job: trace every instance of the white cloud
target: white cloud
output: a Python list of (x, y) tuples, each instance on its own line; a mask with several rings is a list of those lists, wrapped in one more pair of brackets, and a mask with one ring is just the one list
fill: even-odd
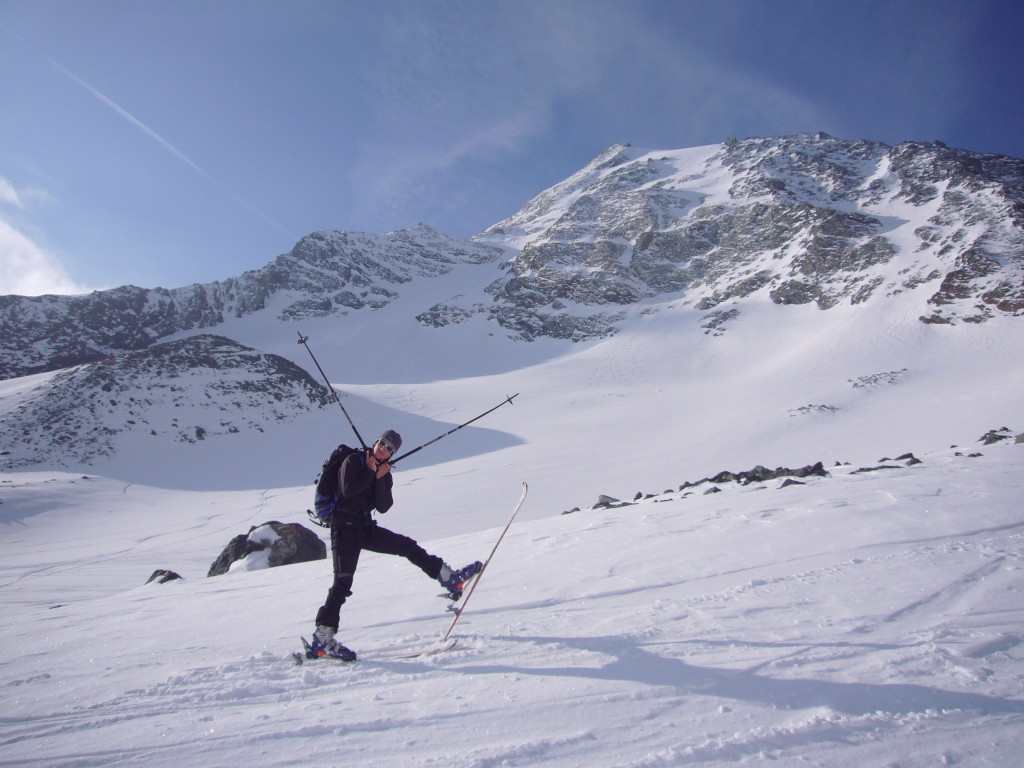
[[(58, 260), (26, 235), (0, 212), (0, 295), (18, 295), (31, 296), (47, 294), (75, 294), (88, 293), (91, 289), (75, 283)], [(48, 202), (53, 198), (44, 190), (38, 189), (18, 190), (6, 177), (0, 176), (0, 205), (23, 211), (28, 201), (41, 201)]]
[(17, 191), (11, 183), (5, 178), (0, 175), (0, 203), (10, 205), (19, 208), (23, 205)]
[[(58, 260), (49, 254), (8, 222), (0, 217), (0, 295), (14, 294), (29, 296), (48, 294), (81, 294), (91, 290), (77, 284), (72, 280)], [(7, 202), (5, 180), (0, 179), (0, 198)]]

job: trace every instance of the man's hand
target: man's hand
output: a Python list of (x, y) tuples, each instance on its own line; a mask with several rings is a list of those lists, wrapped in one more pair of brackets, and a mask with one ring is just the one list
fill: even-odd
[(380, 479), (390, 472), (389, 451), (378, 442), (373, 447), (367, 451), (366, 467), (375, 473), (376, 479)]

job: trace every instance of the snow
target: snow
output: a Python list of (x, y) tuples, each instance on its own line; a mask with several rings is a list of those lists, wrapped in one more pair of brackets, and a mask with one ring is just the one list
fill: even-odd
[[(638, 504), (513, 524), (455, 632), (460, 643), (448, 654), (412, 660), (388, 659), (391, 650), (431, 646), (450, 623), (433, 586), (404, 561), (366, 554), (344, 614), (344, 639), (365, 655), (356, 665), (324, 663), (295, 667), (288, 657), (330, 581), (327, 562), (202, 578), (203, 556), (253, 515), (253, 494), (171, 494), (67, 476), (42, 480), (27, 473), (10, 476), (4, 507), (32, 508), (39, 485), (48, 485), (52, 509), (9, 524), (4, 540), (5, 607), (2, 734), (7, 765), (502, 765), (724, 765), (770, 758), (784, 765), (1010, 765), (1023, 746), (1021, 484), (1024, 447), (1001, 442), (972, 458), (953, 448), (923, 456), (924, 465), (856, 474), (849, 465), (801, 486), (758, 485), (658, 494)], [(428, 542), (431, 549), (459, 562), (486, 551), (500, 529), (495, 528)], [(183, 581), (141, 585), (158, 559), (190, 572)], [(495, 524), (516, 496), (510, 480), (494, 487)], [(262, 501), (264, 518), (285, 514), (294, 500), (286, 493)], [(136, 510), (156, 506), (144, 525)]]
[(263, 545), (264, 549), (252, 552), (240, 559), (233, 562), (229, 567), (229, 572), (258, 570), (270, 567), (269, 562), (272, 546), (281, 536), (269, 525), (260, 525), (248, 534), (248, 540), (253, 543)]
[[(617, 766), (852, 766), (1017, 765), (1024, 748), (1024, 446), (1010, 439), (984, 446), (978, 439), (990, 429), (1024, 430), (1022, 323), (1002, 316), (976, 325), (928, 326), (908, 294), (856, 307), (780, 307), (750, 297), (718, 337), (703, 331), (704, 315), (678, 300), (631, 309), (620, 335), (587, 345), (513, 343), (482, 321), (436, 331), (411, 327), (402, 306), (339, 323), (309, 322), (303, 329), (367, 439), (388, 427), (399, 428), (409, 449), (519, 393), (517, 400), (396, 466), (395, 506), (380, 523), (413, 537), (456, 566), (487, 555), (508, 519), (524, 479), (531, 491), (454, 632), (456, 648), (435, 656), (399, 660), (396, 652), (433, 646), (451, 623), (438, 587), (405, 561), (365, 552), (342, 618), (341, 639), (362, 656), (356, 664), (291, 662), (331, 581), (330, 560), (270, 569), (247, 566), (207, 579), (208, 567), (232, 537), (273, 520), (305, 523), (318, 464), (349, 429), (335, 409), (252, 436), (216, 435), (198, 445), (159, 446), (127, 437), (117, 457), (91, 468), (45, 468), (0, 474), (0, 764), (7, 766)], [(295, 327), (263, 319), (219, 331), (312, 367), (295, 343)], [(823, 460), (829, 476), (759, 483), (681, 486), (727, 470), (800, 466)], [(0, 384), (0, 400), (16, 405), (24, 380)], [(185, 577), (162, 584), (145, 582), (160, 567)], [(601, 493), (630, 502), (618, 508), (592, 509)], [(277, 468), (287, 458), (306, 469), (288, 474)], [(372, 363), (391, 356), (383, 374)]]

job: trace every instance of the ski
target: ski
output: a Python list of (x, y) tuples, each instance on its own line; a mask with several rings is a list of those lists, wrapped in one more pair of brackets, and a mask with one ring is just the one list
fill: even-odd
[(491, 552), (474, 578), (459, 607), (454, 609), (455, 615), (447, 631), (442, 638), (441, 643), (447, 643), (452, 631), (464, 612), (468, 603), (506, 533), (525, 502), (528, 490), (528, 485), (524, 480), (521, 487), (521, 493), (517, 503), (505, 527), (499, 536)]
[[(360, 657), (363, 661), (411, 659), (435, 655), (451, 650), (457, 644), (457, 638), (451, 638), (434, 646), (414, 651), (406, 651), (384, 652)], [(301, 666), (309, 661), (317, 663), (321, 662), (347, 664), (355, 661), (355, 659), (349, 661), (329, 656), (322, 656), (318, 657), (311, 654), (310, 650), (303, 652), (292, 652), (291, 657), (296, 665)], [(305, 648), (309, 648), (309, 643), (302, 638)]]
[(386, 653), (379, 657), (373, 658), (392, 659), (409, 659), (435, 655), (451, 650), (457, 644), (457, 638), (451, 638), (446, 641), (434, 646), (424, 649), (416, 651), (406, 652)]

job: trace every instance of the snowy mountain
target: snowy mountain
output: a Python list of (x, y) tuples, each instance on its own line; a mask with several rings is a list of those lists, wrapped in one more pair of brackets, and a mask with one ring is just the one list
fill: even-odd
[(224, 281), (170, 289), (127, 286), (83, 296), (0, 297), (0, 378), (8, 378), (82, 364), (145, 348), (176, 333), (216, 328), (232, 317), (243, 317), (266, 310), (274, 302), (277, 318), (285, 322), (326, 315), (342, 317), (352, 310), (383, 308), (397, 296), (397, 288), (411, 280), (445, 274), (459, 264), (493, 260), (498, 252), (448, 238), (423, 225), (414, 229), (380, 236), (340, 232), (315, 232), (303, 237), (289, 253), (278, 257), (267, 266)]
[[(379, 236), (316, 232), (267, 268), (219, 284), (168, 291), (125, 288), (84, 297), (3, 297), (0, 402), (0, 735), (4, 765), (291, 766), (731, 766), (769, 761), (778, 766), (1015, 766), (1024, 748), (1024, 391), (1020, 162), (924, 144), (884, 145), (811, 136), (752, 140), (664, 153), (617, 146), (501, 224), (462, 244), (424, 228)], [(211, 563), (235, 537), (272, 521), (307, 524), (313, 478), (332, 447), (355, 437), (297, 337), (303, 334), (365, 439), (395, 427), (407, 449), (447, 435), (394, 467), (396, 505), (378, 520), (457, 565), (488, 555), (525, 480), (530, 494), (456, 629), (457, 647), (432, 658), (396, 659), (394, 653), (432, 646), (451, 623), (437, 586), (401, 559), (365, 552), (342, 621), (342, 639), (361, 654), (356, 665), (294, 666), (291, 658), (331, 583), (330, 559), (267, 569), (245, 566), (208, 579)], [(519, 392), (519, 397), (462, 430), (449, 430)], [(159, 569), (184, 578), (145, 583)]]
[(61, 372), (30, 378), (42, 380), (10, 396), (11, 403), (6, 413), (0, 414), (0, 427), (5, 433), (5, 463), (10, 467), (27, 466), (52, 459), (56, 452), (66, 461), (87, 466), (96, 458), (115, 455), (115, 437), (128, 432), (144, 432), (156, 439), (190, 444), (217, 435), (263, 432), (270, 423), (290, 420), (332, 402), (328, 389), (292, 362), (275, 355), (267, 355), (223, 337), (204, 334), (158, 345), (98, 363), (84, 364)]
[[(221, 397), (222, 385), (208, 382), (202, 398), (181, 397), (166, 430), (149, 428), (132, 403), (149, 403), (147, 392), (163, 385), (134, 375), (113, 394), (100, 371), (118, 371), (120, 356), (133, 353), (128, 365), (167, 378), (167, 360), (182, 364), (173, 376), (196, 379), (189, 357), (161, 351), (163, 345), (206, 330), (310, 368), (293, 340), (311, 329), (332, 373), (348, 384), (490, 375), (540, 363), (618, 334), (635, 339), (635, 324), (668, 313), (659, 333), (672, 335), (662, 353), (684, 348), (692, 331), (718, 339), (747, 318), (775, 329), (774, 340), (783, 339), (797, 316), (791, 308), (806, 306), (820, 313), (814, 327), (858, 325), (860, 337), (911, 318), (924, 325), (981, 325), (1001, 318), (1019, 325), (1024, 308), (1024, 160), (965, 152), (936, 144), (845, 141), (822, 134), (741, 141), (677, 151), (647, 151), (616, 145), (568, 179), (535, 197), (520, 212), (464, 243), (425, 227), (378, 236), (338, 232), (314, 232), (266, 267), (222, 282), (170, 290), (126, 287), (79, 297), (0, 297), (1, 373), (8, 378), (88, 364), (90, 373), (62, 374), (54, 380), (19, 378), (18, 396), (0, 399), (5, 465), (91, 466), (96, 455), (111, 455), (118, 435), (131, 436), (122, 449), (137, 455), (140, 439), (149, 448), (162, 433), (176, 441), (216, 436), (265, 421), (261, 400)], [(850, 365), (841, 382), (913, 380), (902, 353), (894, 352), (884, 366)], [(294, 399), (282, 412), (307, 413), (311, 402), (330, 403), (307, 382), (282, 393), (269, 383), (267, 393)], [(793, 416), (837, 410), (841, 403), (793, 402), (784, 411)], [(83, 430), (103, 436), (89, 446), (75, 446), (69, 437)], [(736, 344), (723, 339), (699, 353), (716, 357)], [(216, 411), (236, 414), (222, 424), (207, 417)], [(34, 438), (40, 427), (54, 433), (46, 442)], [(223, 357), (218, 363), (227, 368), (244, 357)], [(972, 423), (972, 432), (997, 425)], [(312, 461), (312, 449), (294, 460)], [(847, 317), (844, 307), (866, 310)]]
[(921, 297), (921, 319), (926, 322), (982, 322), (996, 313), (1019, 315), (1024, 309), (1024, 160), (911, 142), (892, 147), (876, 142), (842, 140), (822, 134), (738, 141), (686, 150), (650, 151), (615, 145), (567, 180), (538, 195), (513, 216), (465, 242), (452, 240), (425, 226), (380, 236), (340, 232), (313, 232), (265, 267), (225, 281), (170, 290), (124, 287), (80, 297), (0, 297), (0, 378), (58, 369), (146, 347), (177, 332), (216, 328), (230, 318), (271, 311), (283, 322), (377, 310), (391, 303), (411, 281), (447, 275), (461, 266), (501, 261), (472, 292), (448, 298), (438, 285), (439, 300), (411, 309), (421, 323), (446, 327), (481, 313), (520, 340), (547, 337), (581, 340), (614, 334), (629, 307), (654, 299), (679, 298), (696, 303), (718, 324), (736, 315), (716, 306), (763, 292), (776, 304), (858, 304), (912, 291)]
[(658, 297), (683, 296), (708, 311), (730, 300), (765, 292), (775, 304), (815, 304), (822, 309), (866, 302), (921, 288), (923, 322), (982, 322), (998, 311), (1018, 315), (1024, 310), (1024, 160), (1000, 156), (980, 155), (935, 144), (905, 143), (894, 148), (876, 142), (846, 141), (822, 135), (753, 139), (673, 152), (651, 151), (616, 145), (567, 180), (538, 196), (512, 217), (472, 239), (476, 242), (508, 246), (517, 251), (506, 276), (487, 288), (496, 301), (489, 312), (527, 338), (546, 335), (580, 339), (614, 332), (624, 307)]

